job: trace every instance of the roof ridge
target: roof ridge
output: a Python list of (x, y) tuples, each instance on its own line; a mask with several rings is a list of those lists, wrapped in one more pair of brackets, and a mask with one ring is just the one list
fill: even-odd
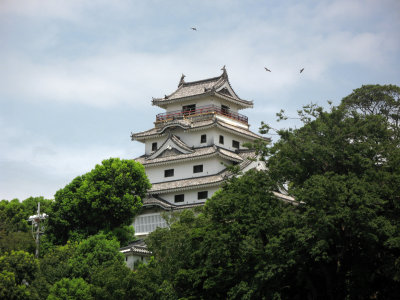
[(187, 86), (189, 85), (200, 84), (206, 82), (217, 81), (223, 77), (223, 75), (220, 75), (220, 76), (204, 79), (189, 82), (185, 82), (181, 85), (183, 86)]

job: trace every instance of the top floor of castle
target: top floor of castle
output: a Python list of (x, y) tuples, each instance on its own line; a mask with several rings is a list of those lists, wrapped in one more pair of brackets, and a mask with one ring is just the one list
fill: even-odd
[(161, 98), (152, 98), (152, 104), (164, 109), (165, 112), (157, 114), (155, 122), (155, 128), (163, 127), (168, 124), (182, 120), (188, 119), (192, 122), (203, 121), (213, 118), (217, 118), (231, 125), (240, 127), (245, 129), (249, 128), (248, 120), (247, 116), (239, 113), (240, 110), (253, 107), (253, 102), (242, 99), (235, 93), (229, 82), (228, 76), (225, 67), (222, 67), (223, 73), (217, 77), (191, 82), (185, 82), (183, 74), (180, 80), (177, 89), (172, 93)]

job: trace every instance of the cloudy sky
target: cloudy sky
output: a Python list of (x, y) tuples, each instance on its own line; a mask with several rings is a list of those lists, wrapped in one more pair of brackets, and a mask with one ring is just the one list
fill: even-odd
[[(242, 111), (249, 119), (252, 130), (256, 131), (262, 121), (281, 127), (298, 126), (294, 123), (275, 123), (275, 113), (284, 108), (289, 116), (295, 116), (296, 110), (311, 102), (326, 106), (327, 99), (336, 104), (353, 90), (364, 84), (400, 84), (400, 0), (383, 0), (283, 1), (279, 0), (239, 1), (230, 0), (170, 1), (14, 0), (0, 0), (0, 199), (26, 198), (30, 196), (43, 196), (49, 199), (75, 177), (91, 170), (96, 164), (109, 157), (134, 158), (145, 152), (142, 144), (130, 141), (130, 133), (150, 129), (160, 108), (151, 106), (151, 97), (160, 97), (175, 90), (183, 72), (187, 82), (221, 75), (221, 66), (226, 65), (231, 84), (240, 97), (254, 101), (254, 108)], [(264, 71), (264, 65), (271, 69), (271, 73)]]

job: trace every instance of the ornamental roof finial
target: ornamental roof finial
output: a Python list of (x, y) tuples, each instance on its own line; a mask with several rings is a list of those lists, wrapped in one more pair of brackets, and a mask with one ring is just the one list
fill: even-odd
[(223, 72), (221, 76), (224, 76), (222, 77), (227, 78), (227, 74), (225, 64), (221, 69)]
[(185, 77), (185, 76), (183, 73), (180, 79), (180, 83), (179, 81), (178, 87), (179, 87), (185, 83), (184, 79)]

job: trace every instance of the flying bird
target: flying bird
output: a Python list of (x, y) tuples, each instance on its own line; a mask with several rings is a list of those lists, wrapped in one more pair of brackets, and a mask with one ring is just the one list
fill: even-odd
[(193, 31), (197, 31), (197, 28), (196, 27), (192, 27), (191, 28)]
[(304, 70), (304, 69), (303, 67), (300, 71), (301, 74)]
[(264, 67), (267, 72), (271, 72), (271, 70), (266, 67)]

